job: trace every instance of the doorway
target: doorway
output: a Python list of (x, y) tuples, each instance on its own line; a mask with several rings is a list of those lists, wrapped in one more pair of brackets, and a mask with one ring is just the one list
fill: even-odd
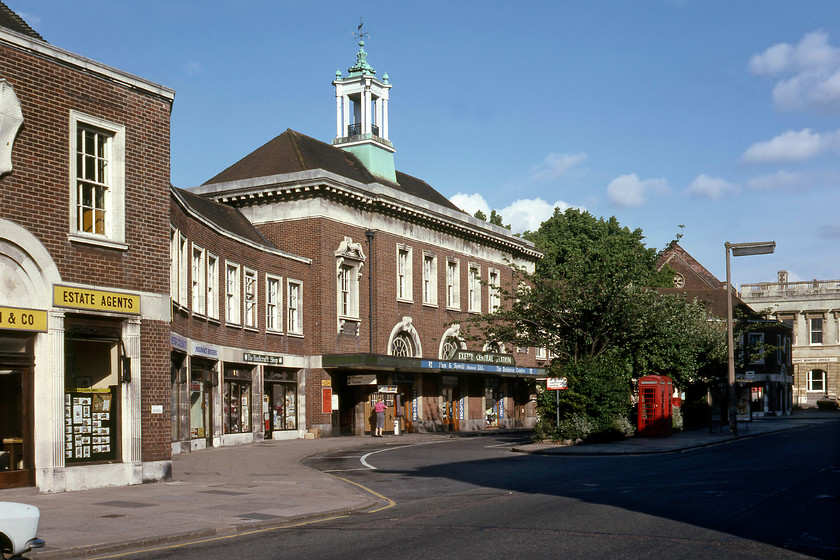
[(459, 431), (460, 427), (460, 402), (457, 390), (453, 387), (442, 387), (442, 394), (443, 403), (442, 410), (442, 421), (444, 431)]
[(32, 368), (11, 364), (6, 361), (0, 361), (0, 439), (2, 443), (0, 450), (0, 488), (8, 488), (33, 486), (35, 482), (32, 446), (33, 439), (32, 428)]

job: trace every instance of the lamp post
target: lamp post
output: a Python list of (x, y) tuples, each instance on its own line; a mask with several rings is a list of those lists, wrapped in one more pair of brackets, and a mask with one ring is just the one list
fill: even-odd
[(727, 299), (727, 339), (728, 361), (728, 411), (729, 435), (737, 435), (737, 410), (734, 354), (732, 293), (730, 263), (730, 256), (742, 256), (774, 253), (775, 247), (775, 241), (767, 242), (737, 243), (726, 242), (726, 277)]

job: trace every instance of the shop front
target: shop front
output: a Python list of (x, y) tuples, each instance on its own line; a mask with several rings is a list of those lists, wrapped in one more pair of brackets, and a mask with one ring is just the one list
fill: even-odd
[[(46, 331), (46, 311), (0, 307), (0, 442), (0, 489), (35, 485), (34, 452), (34, 422), (33, 418), (34, 396), (34, 350), (35, 332)], [(28, 318), (22, 324), (21, 317)]]
[(266, 439), (285, 439), (291, 437), (297, 437), (297, 431), (299, 427), (298, 414), (298, 393), (297, 370), (272, 366), (264, 366), (263, 383), (263, 419)]
[(338, 433), (345, 435), (370, 435), (375, 427), (374, 405), (380, 399), (386, 406), (385, 432), (422, 432), (473, 431), (497, 428), (532, 427), (537, 419), (531, 393), (535, 393), (535, 380), (544, 374), (544, 368), (531, 368), (494, 364), (486, 352), (474, 363), (374, 355), (346, 355), (324, 356), (322, 362), (324, 368), (330, 375), (330, 382), (338, 401)]

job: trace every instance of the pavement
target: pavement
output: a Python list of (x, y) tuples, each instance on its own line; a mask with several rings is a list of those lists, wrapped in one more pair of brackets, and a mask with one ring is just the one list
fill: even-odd
[[(212, 539), (315, 521), (370, 510), (384, 503), (383, 497), (324, 473), (304, 466), (301, 461), (311, 455), (330, 453), (339, 454), (369, 444), (404, 444), (477, 435), (473, 433), (457, 434), (407, 434), (376, 439), (365, 437), (342, 437), (315, 439), (272, 440), (230, 447), (207, 449), (173, 456), (173, 480), (169, 482), (39, 495), (35, 489), (0, 490), (0, 501), (22, 502), (37, 506), (42, 513), (38, 536), (46, 541), (46, 547), (26, 554), (29, 559), (114, 558), (132, 549), (175, 546), (179, 543)], [(728, 430), (711, 432), (707, 429), (679, 432), (664, 438), (634, 438), (602, 444), (562, 445), (535, 443), (516, 446), (513, 451), (524, 453), (575, 455), (611, 455), (669, 453), (729, 442), (736, 438), (754, 437), (773, 432), (802, 428), (811, 424), (840, 419), (840, 411), (795, 411), (792, 416), (762, 418), (739, 426), (738, 436), (729, 436)], [(481, 435), (495, 435), (499, 431), (487, 431)]]

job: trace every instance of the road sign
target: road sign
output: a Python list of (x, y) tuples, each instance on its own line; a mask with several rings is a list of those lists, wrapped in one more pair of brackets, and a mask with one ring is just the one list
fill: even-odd
[(546, 378), (546, 388), (549, 390), (564, 390), (568, 389), (566, 377), (561, 377), (557, 378)]

